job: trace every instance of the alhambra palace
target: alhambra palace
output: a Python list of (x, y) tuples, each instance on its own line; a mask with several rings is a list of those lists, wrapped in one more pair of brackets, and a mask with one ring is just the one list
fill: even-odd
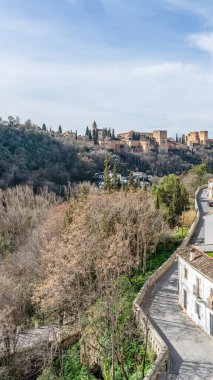
[(103, 149), (116, 152), (122, 151), (129, 151), (129, 152), (146, 154), (150, 152), (156, 152), (167, 153), (169, 149), (173, 149), (192, 150), (199, 146), (207, 146), (212, 144), (213, 140), (208, 138), (208, 131), (192, 132), (189, 133), (180, 137), (176, 136), (176, 139), (169, 138), (166, 130), (157, 130), (150, 132), (141, 132), (131, 131), (123, 133), (120, 133), (115, 136), (113, 131), (109, 128), (98, 128), (97, 123), (94, 121), (91, 127), (87, 127), (88, 133), (82, 136), (71, 131), (66, 131), (59, 136), (65, 143), (70, 144), (78, 142), (79, 144), (96, 149), (102, 148)]

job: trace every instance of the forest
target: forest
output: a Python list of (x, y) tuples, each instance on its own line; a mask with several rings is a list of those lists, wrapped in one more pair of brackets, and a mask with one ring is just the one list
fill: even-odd
[(46, 186), (52, 191), (63, 194), (63, 186), (65, 186), (70, 182), (77, 182), (85, 180), (91, 180), (94, 173), (103, 168), (103, 155), (88, 152), (78, 147), (72, 146), (67, 146), (54, 139), (51, 135), (41, 131), (36, 130), (32, 128), (7, 126), (0, 124), (0, 188), (12, 187), (17, 185), (28, 184), (32, 185), (35, 190)]

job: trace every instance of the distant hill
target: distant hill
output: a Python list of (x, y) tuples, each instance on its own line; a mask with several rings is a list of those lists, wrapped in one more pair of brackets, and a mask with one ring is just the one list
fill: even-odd
[[(33, 125), (28, 122), (22, 125), (16, 125), (13, 123), (7, 123), (0, 120), (0, 188), (12, 187), (21, 184), (31, 184), (35, 190), (41, 187), (48, 186), (49, 189), (57, 193), (63, 194), (63, 188), (68, 182), (93, 181), (95, 173), (103, 171), (105, 150), (84, 147), (83, 144), (76, 144), (68, 145), (59, 139), (57, 133), (44, 131), (40, 128)], [(110, 159), (111, 166), (116, 162), (118, 170), (121, 174), (128, 175), (129, 170), (139, 171), (156, 176), (163, 176), (171, 173), (180, 174), (189, 170), (193, 165), (197, 165), (203, 162), (207, 162), (213, 171), (213, 148), (207, 149), (201, 147), (195, 149), (193, 152), (184, 150), (176, 149), (171, 150), (167, 153), (163, 153), (151, 152), (143, 156), (128, 152), (122, 152), (115, 154), (115, 152), (111, 152)]]
[(77, 147), (64, 145), (58, 141), (49, 134), (37, 130), (32, 128), (28, 129), (24, 127), (16, 127), (0, 124), (0, 187), (2, 188), (14, 186), (18, 184), (32, 184), (35, 189), (40, 187), (47, 186), (52, 190), (58, 193), (61, 191), (61, 186), (65, 185), (69, 182), (75, 182), (86, 180), (91, 180), (95, 172), (102, 169), (103, 165), (103, 155), (95, 155)]

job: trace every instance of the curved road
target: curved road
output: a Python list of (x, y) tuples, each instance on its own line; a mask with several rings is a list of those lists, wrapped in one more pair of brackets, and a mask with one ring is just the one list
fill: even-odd
[[(152, 295), (152, 301), (150, 309), (150, 314), (152, 322), (169, 347), (173, 374), (179, 375), (178, 379), (185, 380), (213, 380), (213, 344), (209, 337), (199, 329), (196, 326), (182, 311), (178, 305), (178, 270), (176, 262), (155, 285)], [(203, 190), (198, 197), (198, 203), (201, 214), (201, 218), (192, 240), (192, 243), (202, 244), (204, 237), (204, 216), (208, 211), (206, 194), (206, 190)]]

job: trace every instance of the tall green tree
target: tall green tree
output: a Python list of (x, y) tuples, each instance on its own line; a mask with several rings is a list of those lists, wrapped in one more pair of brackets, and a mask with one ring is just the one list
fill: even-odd
[(134, 178), (132, 170), (129, 175), (129, 179), (128, 184), (129, 182), (129, 187), (132, 191), (133, 190), (135, 189), (135, 185)]
[(118, 180), (117, 171), (117, 167), (115, 163), (114, 162), (113, 173), (113, 189), (114, 191), (118, 191)]
[(183, 134), (181, 140), (182, 144), (185, 144), (186, 140), (185, 134)]
[(107, 154), (105, 155), (104, 168), (104, 190), (110, 192), (111, 190), (111, 183), (109, 173), (109, 155)]
[(156, 208), (160, 208), (160, 209), (169, 223), (171, 227), (174, 227), (177, 222), (178, 218), (184, 210), (188, 207), (189, 201), (189, 197), (184, 185), (180, 182), (180, 178), (174, 174), (172, 174), (163, 178), (159, 185), (153, 187), (152, 192), (154, 196)]
[(89, 135), (88, 133), (89, 140), (92, 140), (92, 134), (90, 129), (89, 131)]
[(140, 190), (141, 190), (141, 179), (139, 176), (137, 179), (137, 189)]
[(93, 129), (93, 138), (94, 144), (98, 144), (98, 129)]
[(89, 127), (87, 125), (85, 135), (88, 136), (89, 136)]
[(61, 125), (59, 125), (58, 130), (59, 133), (62, 133), (62, 129)]
[(112, 132), (112, 140), (115, 140), (115, 131), (113, 127)]
[(47, 131), (46, 124), (44, 122), (42, 125), (42, 129), (43, 131)]

